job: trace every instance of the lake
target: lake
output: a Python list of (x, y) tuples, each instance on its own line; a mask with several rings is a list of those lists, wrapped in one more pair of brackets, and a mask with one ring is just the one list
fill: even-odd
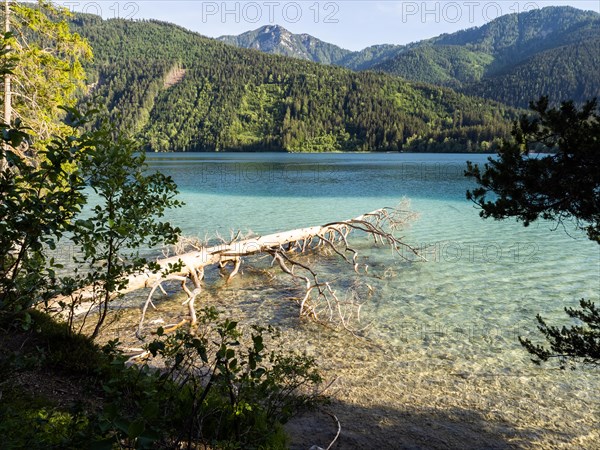
[(463, 176), (466, 159), (483, 164), (486, 155), (444, 154), (356, 154), (198, 153), (190, 154), (148, 154), (149, 165), (175, 178), (186, 206), (168, 216), (190, 236), (230, 235), (232, 229), (262, 234), (347, 219), (384, 206), (395, 206), (404, 197), (421, 216), (401, 233), (407, 243), (422, 249), (429, 262), (409, 262), (357, 235), (352, 242), (369, 268), (369, 276), (354, 276), (352, 268), (337, 258), (311, 259), (324, 279), (332, 280), (339, 293), (350, 292), (356, 284), (367, 283), (374, 289), (364, 309), (365, 320), (373, 323), (363, 339), (297, 320), (296, 305), (287, 298), (298, 293), (293, 283), (274, 269), (272, 280), (249, 269), (229, 286), (207, 288), (208, 299), (232, 314), (244, 315), (249, 320), (281, 326), (287, 343), (317, 356), (329, 378), (337, 377), (334, 396), (342, 422), (353, 424), (345, 434), (346, 444), (397, 448), (392, 436), (401, 436), (416, 449), (432, 438), (432, 447), (455, 444), (464, 448), (501, 448), (513, 446), (568, 446), (591, 448), (597, 444), (600, 412), (600, 378), (596, 370), (561, 371), (550, 365), (536, 367), (517, 341), (518, 336), (538, 337), (534, 321), (537, 313), (557, 324), (567, 323), (564, 306), (576, 306), (581, 297), (599, 302), (600, 257), (598, 246), (576, 230), (544, 221), (526, 227), (512, 221), (481, 220), (474, 205), (465, 199), (465, 191), (474, 184)]

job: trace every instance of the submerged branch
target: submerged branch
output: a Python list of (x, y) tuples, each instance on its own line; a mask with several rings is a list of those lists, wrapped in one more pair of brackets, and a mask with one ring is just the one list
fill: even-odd
[[(156, 261), (155, 270), (148, 270), (128, 276), (124, 288), (117, 294), (124, 294), (144, 288), (152, 288), (144, 304), (138, 330), (140, 336), (148, 306), (153, 306), (152, 297), (158, 289), (164, 291), (162, 284), (168, 281), (178, 281), (187, 296), (186, 302), (192, 327), (196, 324), (195, 301), (200, 296), (205, 267), (215, 265), (225, 271), (228, 264), (233, 263), (233, 268), (227, 276), (227, 283), (238, 274), (244, 258), (261, 254), (270, 256), (283, 272), (304, 286), (304, 295), (298, 299), (300, 317), (308, 317), (319, 322), (337, 322), (351, 332), (359, 331), (351, 325), (354, 320), (360, 321), (360, 310), (363, 303), (354, 296), (349, 299), (341, 299), (329, 283), (320, 281), (318, 275), (314, 269), (292, 257), (321, 247), (329, 249), (349, 264), (359, 273), (358, 251), (348, 245), (348, 235), (353, 231), (363, 232), (373, 237), (376, 243), (388, 246), (404, 259), (408, 259), (402, 250), (406, 250), (424, 260), (415, 249), (394, 235), (395, 231), (417, 216), (403, 208), (382, 208), (348, 220), (250, 238), (239, 237), (239, 233), (228, 242), (222, 239), (222, 244), (210, 247), (202, 245), (192, 246), (195, 250)], [(62, 302), (69, 304), (74, 297), (81, 301), (94, 301), (94, 291), (92, 286), (75, 292), (70, 298), (55, 298), (55, 303)], [(187, 282), (193, 283), (193, 290), (188, 289)], [(183, 246), (179, 246), (175, 251), (182, 251)]]

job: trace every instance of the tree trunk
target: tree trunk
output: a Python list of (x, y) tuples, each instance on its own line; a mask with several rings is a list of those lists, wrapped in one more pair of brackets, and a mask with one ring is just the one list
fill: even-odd
[[(10, 126), (12, 115), (12, 104), (11, 81), (11, 75), (7, 72), (4, 76), (4, 91), (3, 95), (4, 99), (4, 114), (3, 119), (4, 123)], [(5, 0), (4, 7), (5, 18), (4, 29), (4, 33), (10, 33), (10, 0)], [(4, 172), (8, 167), (7, 159), (3, 156), (0, 160), (0, 173)], [(8, 150), (8, 143), (3, 143), (5, 154)]]
[[(5, 74), (4, 77), (4, 123), (10, 125), (12, 116), (12, 103), (11, 80), (11, 74)], [(5, 34), (10, 32), (10, 4), (9, 0), (5, 0), (5, 17), (4, 32)], [(7, 48), (8, 51), (11, 48)]]
[[(346, 305), (347, 301), (341, 301), (327, 282), (321, 282), (315, 272), (305, 264), (295, 261), (292, 257), (317, 247), (328, 248), (353, 266), (355, 271), (359, 272), (358, 253), (348, 245), (347, 237), (352, 230), (362, 231), (373, 237), (375, 242), (389, 246), (405, 258), (404, 249), (420, 258), (417, 251), (394, 236), (393, 231), (417, 215), (406, 210), (384, 208), (344, 221), (271, 234), (232, 242), (196, 250), (157, 261), (159, 271), (148, 270), (127, 276), (126, 287), (117, 294), (124, 294), (145, 288), (152, 288), (143, 309), (141, 324), (155, 290), (162, 289), (161, 284), (166, 281), (179, 281), (188, 296), (188, 309), (192, 324), (196, 321), (194, 302), (200, 293), (205, 267), (213, 265), (218, 265), (223, 268), (228, 264), (234, 264), (227, 281), (237, 274), (243, 258), (258, 254), (271, 255), (282, 271), (303, 284), (306, 290), (303, 298), (299, 300), (301, 316), (309, 316), (319, 321), (322, 314), (328, 316), (328, 322), (336, 315), (343, 316), (341, 305)], [(88, 286), (67, 297), (54, 298), (50, 306), (56, 306), (60, 301), (67, 305), (89, 301), (94, 302), (99, 293), (93, 286)], [(191, 291), (186, 285), (189, 280), (195, 288)], [(351, 304), (360, 311), (360, 302)], [(347, 327), (346, 319), (341, 317), (343, 326)]]

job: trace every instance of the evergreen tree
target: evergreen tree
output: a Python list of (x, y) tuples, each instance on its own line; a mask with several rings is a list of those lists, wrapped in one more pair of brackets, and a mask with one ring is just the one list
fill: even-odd
[[(500, 150), (497, 158), (491, 158), (483, 169), (469, 162), (466, 175), (473, 177), (480, 186), (466, 195), (483, 209), (479, 214), (485, 218), (505, 219), (513, 216), (527, 225), (539, 218), (557, 221), (574, 220), (578, 227), (586, 231), (590, 240), (600, 244), (600, 117), (596, 99), (587, 102), (579, 110), (572, 101), (563, 102), (560, 108), (549, 108), (549, 97), (543, 97), (537, 102), (530, 105), (539, 117), (522, 117), (513, 130), (514, 142), (505, 144)], [(591, 301), (581, 300), (581, 310), (566, 308), (566, 312), (571, 318), (578, 319), (583, 325), (559, 328), (547, 325), (541, 317), (537, 317), (539, 328), (550, 345), (550, 350), (532, 343), (529, 339), (520, 338), (522, 345), (536, 357), (535, 362), (546, 361), (552, 358), (561, 358), (563, 368), (568, 360), (598, 365), (600, 361), (600, 313)], [(547, 155), (533, 155), (539, 151), (554, 151)]]

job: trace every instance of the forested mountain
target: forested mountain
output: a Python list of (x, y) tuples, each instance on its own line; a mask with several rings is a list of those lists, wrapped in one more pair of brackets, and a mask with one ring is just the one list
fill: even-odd
[(253, 49), (269, 53), (293, 57), (326, 64), (338, 64), (348, 55), (352, 52), (332, 44), (327, 43), (307, 34), (294, 34), (279, 25), (268, 25), (255, 30), (246, 32), (237, 36), (222, 36), (217, 39), (226, 43), (240, 47), (249, 49)]
[[(598, 73), (600, 58), (597, 41), (600, 36), (600, 14), (568, 7), (548, 7), (518, 14), (503, 16), (481, 27), (435, 38), (427, 44), (435, 51), (430, 64), (424, 64), (423, 74), (428, 74), (441, 67), (438, 80), (428, 79), (429, 82), (451, 86), (461, 90), (525, 108), (531, 100), (547, 94), (555, 101), (573, 99), (580, 103), (594, 96), (600, 96), (600, 77)], [(409, 79), (424, 80), (428, 77), (415, 74), (410, 65), (420, 47), (394, 57), (393, 66), (388, 62), (373, 68), (401, 75)]]
[(461, 88), (464, 83), (478, 81), (482, 79), (488, 67), (494, 61), (494, 57), (484, 52), (467, 50), (464, 46), (422, 44), (415, 48), (405, 51), (370, 68), (375, 70), (397, 75), (409, 80), (415, 80), (457, 88)]
[(94, 51), (95, 61), (87, 68), (94, 86), (92, 94), (105, 100), (114, 114), (114, 120), (143, 138), (151, 151), (275, 150), (302, 151), (361, 150), (478, 151), (491, 149), (499, 137), (507, 136), (515, 112), (503, 105), (463, 95), (446, 88), (408, 82), (398, 77), (367, 72), (355, 72), (342, 68), (238, 48), (199, 35), (174, 25), (155, 21), (103, 20), (97, 16), (79, 15), (73, 20), (73, 28), (88, 39)]
[(349, 53), (338, 64), (353, 70), (367, 70), (395, 56), (406, 47), (398, 45), (386, 44), (381, 44), (368, 47), (360, 51)]
[[(454, 33), (441, 35), (429, 41), (435, 45), (459, 45), (471, 51), (482, 52), (494, 56), (494, 63), (491, 70), (498, 70), (534, 55), (539, 52), (570, 43), (580, 42), (581, 38), (578, 34), (581, 25), (600, 20), (600, 14), (590, 11), (586, 11), (570, 7), (550, 7), (502, 16), (485, 25)], [(576, 38), (570, 37), (573, 32)]]
[[(436, 84), (453, 88), (520, 107), (526, 107), (531, 100), (547, 94), (556, 101), (570, 99), (580, 103), (594, 96), (600, 96), (600, 85), (598, 71), (600, 56), (597, 50), (597, 40), (600, 35), (600, 14), (569, 7), (547, 7), (517, 14), (511, 14), (500, 17), (483, 26), (436, 37), (405, 46), (389, 45), (372, 46), (359, 52), (350, 52), (341, 58), (317, 59), (305, 57), (320, 62), (336, 64), (355, 70), (369, 70), (385, 72), (411, 80)], [(243, 47), (248, 47), (247, 42), (231, 40), (227, 42)], [(258, 46), (253, 48), (272, 53), (271, 48)]]
[[(600, 98), (600, 37), (596, 37), (574, 45), (567, 45), (542, 52), (503, 72), (487, 77), (479, 82), (465, 86), (464, 91), (487, 98), (500, 100), (508, 104), (524, 107), (528, 105), (530, 99), (538, 98), (541, 93), (549, 95), (555, 103), (560, 100), (574, 99), (579, 103), (595, 97)], [(600, 36), (600, 28), (596, 35)]]

